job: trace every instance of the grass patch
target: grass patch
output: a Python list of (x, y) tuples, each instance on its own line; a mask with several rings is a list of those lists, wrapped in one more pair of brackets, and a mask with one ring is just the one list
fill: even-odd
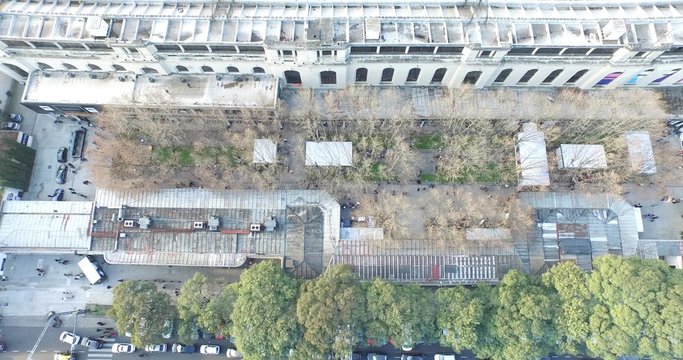
[(112, 306), (110, 305), (90, 304), (86, 304), (85, 308), (87, 311), (88, 315), (103, 316), (107, 316), (106, 313), (108, 310), (112, 308)]
[(424, 173), (419, 176), (420, 180), (424, 182), (449, 183), (451, 182), (468, 183), (497, 183), (514, 181), (514, 168), (510, 168), (506, 166), (500, 166), (494, 163), (488, 163), (485, 168), (467, 167), (462, 169), (455, 178), (448, 178), (438, 173)]
[(178, 162), (179, 166), (184, 167), (188, 167), (193, 165), (192, 153), (190, 149), (188, 148), (181, 148), (177, 150), (178, 156)]
[(157, 162), (162, 163), (168, 163), (171, 161), (173, 153), (172, 149), (168, 147), (157, 147), (159, 148), (155, 148), (155, 157)]
[(413, 142), (413, 146), (417, 149), (423, 150), (428, 149), (437, 149), (442, 147), (442, 139), (440, 135), (436, 134), (425, 134), (419, 136), (415, 138)]

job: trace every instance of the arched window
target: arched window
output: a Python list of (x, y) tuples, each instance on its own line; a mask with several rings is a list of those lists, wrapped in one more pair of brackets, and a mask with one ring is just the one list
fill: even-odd
[(651, 82), (650, 85), (658, 85), (665, 80), (681, 70), (681, 68), (675, 68), (677, 69), (673, 69), (664, 74), (660, 77)]
[(584, 69), (578, 71), (571, 77), (565, 82), (565, 85), (570, 85), (575, 83), (586, 74), (589, 70), (588, 69)]
[(481, 71), (471, 71), (466, 74), (466, 75), (463, 81), (463, 84), (470, 84), (474, 85), (479, 79), (482, 73)]
[(508, 78), (512, 71), (512, 69), (508, 68), (509, 69), (505, 69), (500, 72), (494, 81), (494, 83), (502, 83)]
[(440, 68), (436, 70), (431, 80), (431, 84), (441, 84), (445, 76), (445, 74), (447, 70), (446, 68)]
[(53, 69), (50, 65), (40, 62), (37, 63), (37, 64), (40, 69), (43, 70), (49, 70)]
[(553, 71), (542, 81), (542, 84), (550, 84), (564, 71), (561, 69), (557, 69)]
[(337, 83), (336, 76), (336, 72), (332, 71), (322, 71), (320, 74), (320, 78), (322, 86), (323, 85), (334, 85)]
[(28, 77), (28, 73), (26, 71), (19, 67), (15, 65), (6, 63), (3, 63), (4, 67), (5, 66), (22, 77)]
[(177, 65), (176, 68), (177, 71), (180, 72), (187, 72), (189, 71), (187, 67), (181, 65)]
[(385, 68), (382, 72), (381, 78), (381, 82), (391, 82), (393, 79), (394, 69), (392, 68)]
[(263, 68), (259, 67), (254, 67), (253, 69), (253, 73), (256, 74), (264, 74), (265, 72), (265, 70)]
[(112, 67), (115, 71), (128, 71), (122, 66), (117, 64), (113, 64)]
[(606, 86), (608, 85), (618, 78), (624, 73), (622, 72), (613, 72), (607, 75), (597, 83), (593, 86), (599, 87)]
[(528, 70), (517, 83), (518, 84), (525, 84), (536, 74), (538, 70), (536, 69), (530, 69), (532, 70)]
[(87, 68), (88, 66), (89, 70), (94, 71), (101, 71), (102, 69), (98, 66), (94, 64), (87, 64)]
[(144, 67), (141, 69), (143, 73), (150, 74), (156, 74), (159, 72), (155, 69), (147, 67)]
[(228, 66), (227, 69), (228, 73), (239, 73), (239, 69), (236, 67), (232, 66)]
[(75, 70), (77, 69), (74, 65), (67, 63), (62, 63), (63, 67), (67, 70)]
[(422, 69), (416, 68), (411, 68), (407, 76), (406, 82), (415, 82), (418, 80), (421, 70)]
[(287, 84), (290, 84), (299, 85), (302, 83), (300, 74), (298, 71), (288, 70), (284, 72), (285, 79)]
[(214, 71), (212, 67), (208, 66), (202, 66), (201, 68), (202, 72), (207, 73), (213, 73)]
[(356, 69), (355, 77), (355, 81), (360, 83), (361, 82), (366, 82), (367, 80), (368, 71), (367, 68), (360, 68)]

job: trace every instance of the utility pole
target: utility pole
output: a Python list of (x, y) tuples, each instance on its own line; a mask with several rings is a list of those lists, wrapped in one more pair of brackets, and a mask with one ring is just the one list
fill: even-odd
[[(75, 315), (85, 314), (86, 310), (76, 310), (74, 311), (65, 312), (59, 313), (51, 313), (48, 317), (47, 321), (43, 329), (27, 358), (27, 360), (32, 360), (35, 352), (45, 334), (47, 330), (53, 322), (56, 317), (60, 315), (68, 315), (77, 314)], [(73, 351), (74, 345), (71, 346), (71, 351)], [(74, 323), (74, 333), (76, 326)], [(77, 322), (77, 316), (76, 320)]]

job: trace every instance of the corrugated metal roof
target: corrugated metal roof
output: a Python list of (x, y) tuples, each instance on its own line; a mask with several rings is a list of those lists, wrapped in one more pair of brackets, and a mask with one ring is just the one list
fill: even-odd
[(305, 166), (353, 166), (352, 144), (351, 142), (306, 142)]
[(86, 250), (90, 249), (90, 235), (91, 218), (94, 202), (59, 201), (8, 201), (3, 203), (0, 221), (0, 247), (20, 249), (47, 249)]

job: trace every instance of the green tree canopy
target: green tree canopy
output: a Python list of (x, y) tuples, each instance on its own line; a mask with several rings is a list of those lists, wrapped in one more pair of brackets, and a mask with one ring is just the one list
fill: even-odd
[(151, 344), (163, 342), (161, 335), (163, 328), (164, 321), (174, 315), (174, 309), (167, 294), (158, 289), (155, 284), (137, 281), (124, 281), (114, 289), (113, 305), (108, 314), (115, 322), (120, 332), (130, 331), (132, 335), (132, 342), (135, 346), (140, 347)]
[[(210, 303), (214, 301), (221, 292), (222, 286), (220, 283), (210, 282), (206, 276), (200, 273), (196, 273), (193, 277), (187, 280), (182, 286), (180, 290), (180, 294), (177, 299), (176, 304), (180, 321), (178, 325), (178, 335), (181, 341), (186, 342), (191, 341), (193, 330), (206, 324), (200, 324), (202, 318), (206, 318), (206, 313)], [(214, 329), (208, 329), (203, 329), (210, 332)]]
[(201, 328), (210, 333), (226, 336), (230, 334), (232, 323), (230, 319), (237, 296), (238, 283), (234, 284), (230, 284), (224, 287), (219, 295), (212, 298), (206, 306), (205, 310), (200, 314), (197, 322)]
[(590, 292), (596, 304), (590, 316), (590, 338), (587, 343), (589, 354), (609, 360), (625, 355), (632, 355), (657, 359), (683, 358), (683, 301), (682, 295), (683, 279), (680, 270), (670, 269), (663, 261), (605, 256), (594, 261), (594, 270), (588, 283)]
[(472, 350), (476, 350), (480, 335), (484, 330), (485, 313), (489, 311), (490, 299), (477, 296), (484, 293), (469, 290), (463, 287), (453, 287), (451, 288), (442, 288), (437, 291), (438, 308), (437, 313), (437, 327), (445, 332), (442, 338), (443, 345), (452, 347), (456, 352), (460, 352), (466, 349)]
[(493, 339), (485, 342), (479, 349), (478, 354), (498, 360), (535, 360), (554, 351), (557, 337), (554, 322), (557, 306), (546, 287), (541, 285), (539, 279), (531, 276), (526, 276), (518, 271), (514, 270), (507, 273), (503, 278), (500, 285), (496, 289), (495, 313), (488, 328), (489, 334)]
[(369, 286), (367, 290), (367, 311), (368, 315), (367, 334), (369, 338), (381, 340), (392, 339), (397, 347), (404, 345), (411, 346), (424, 341), (433, 341), (437, 339), (436, 318), (436, 301), (433, 293), (414, 284), (398, 285), (377, 278)]
[(298, 285), (296, 281), (284, 273), (278, 265), (270, 261), (264, 261), (250, 268), (242, 274), (237, 292), (237, 297), (231, 317), (233, 325), (232, 333), (235, 337), (237, 347), (245, 356), (245, 360), (276, 359), (284, 359), (290, 350), (294, 348), (300, 336), (300, 331), (296, 317), (296, 301), (298, 293)]
[(587, 284), (589, 275), (572, 262), (564, 262), (554, 266), (542, 276), (542, 280), (545, 285), (554, 291), (560, 304), (558, 314), (555, 321), (559, 340), (559, 349), (561, 353), (578, 355), (585, 352), (585, 343), (589, 334), (589, 328), (588, 319), (592, 309), (591, 299)]
[(365, 293), (360, 283), (349, 267), (341, 265), (332, 267), (322, 276), (303, 285), (297, 304), (297, 317), (304, 330), (304, 340), (320, 354), (331, 354), (337, 359), (345, 358), (357, 344), (359, 339), (359, 334), (363, 331), (365, 315)]

